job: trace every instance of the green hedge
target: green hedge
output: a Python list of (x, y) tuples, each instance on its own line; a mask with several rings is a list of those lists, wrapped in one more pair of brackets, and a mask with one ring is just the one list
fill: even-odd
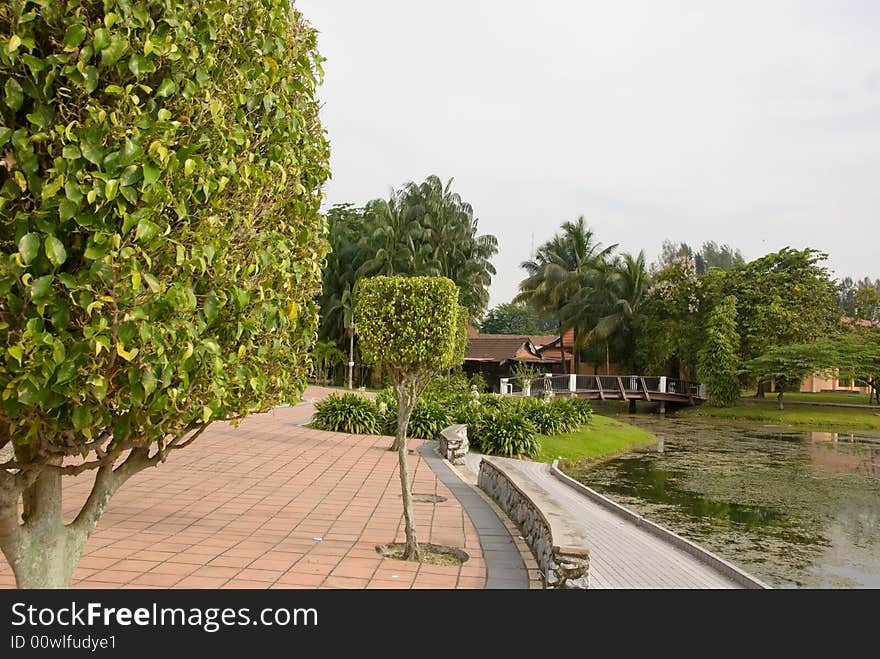
[[(487, 454), (515, 457), (532, 457), (539, 449), (535, 434), (554, 435), (568, 433), (591, 421), (592, 411), (589, 400), (557, 398), (549, 402), (534, 398), (511, 398), (490, 394), (474, 395), (467, 379), (459, 374), (433, 379), (415, 406), (409, 424), (408, 437), (435, 440), (442, 429), (457, 422), (468, 425), (468, 437), (474, 450)], [(335, 394), (316, 406), (318, 411), (312, 424), (316, 428), (361, 434), (378, 433), (393, 435), (397, 426), (397, 408), (393, 390), (389, 388), (379, 393), (373, 401), (349, 394), (339, 397)]]

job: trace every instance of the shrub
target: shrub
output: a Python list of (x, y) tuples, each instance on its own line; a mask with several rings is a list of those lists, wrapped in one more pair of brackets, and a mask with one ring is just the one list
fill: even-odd
[(572, 398), (559, 398), (552, 404), (566, 411), (570, 416), (576, 426), (588, 424), (591, 421), (593, 413), (591, 404), (589, 400), (574, 397)]
[(538, 434), (551, 435), (565, 433), (574, 430), (577, 424), (568, 408), (554, 403), (540, 403), (536, 406), (532, 406), (524, 411), (524, 415), (534, 426)]
[(378, 403), (352, 393), (339, 394), (333, 393), (322, 401), (315, 403), (315, 414), (311, 423), (311, 427), (322, 430), (359, 434), (380, 434), (382, 430), (382, 420)]
[(475, 390), (479, 393), (484, 393), (489, 390), (489, 386), (487, 381), (484, 376), (480, 373), (474, 373), (470, 378), (469, 382), (471, 390)]
[(513, 410), (497, 409), (482, 414), (477, 424), (468, 427), (468, 436), (477, 449), (483, 453), (508, 457), (527, 457), (535, 455), (540, 447), (535, 437), (535, 426), (523, 415)]
[(408, 437), (432, 440), (437, 439), (441, 431), (454, 422), (454, 417), (450, 409), (438, 400), (422, 397), (415, 405), (411, 415), (408, 427)]

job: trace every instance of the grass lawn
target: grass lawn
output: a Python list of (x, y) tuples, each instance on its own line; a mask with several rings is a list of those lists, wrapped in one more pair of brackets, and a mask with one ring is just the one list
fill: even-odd
[(587, 459), (592, 460), (609, 456), (642, 444), (656, 441), (656, 436), (648, 431), (615, 419), (599, 415), (594, 415), (590, 424), (582, 427), (575, 432), (551, 436), (537, 435), (541, 448), (535, 459), (547, 462), (551, 462), (558, 457), (574, 462)]
[[(832, 392), (824, 393), (792, 392), (785, 392), (783, 399), (785, 401), (795, 401), (813, 403), (835, 403), (858, 404), (866, 405), (869, 404), (869, 394)], [(767, 393), (765, 400), (775, 402), (776, 398), (776, 393)]]
[[(844, 431), (865, 430), (880, 430), (880, 410), (874, 409), (841, 408), (797, 405), (788, 406), (781, 411), (770, 405), (747, 404), (725, 408), (715, 408), (705, 405), (689, 408), (676, 412), (677, 416), (689, 416), (755, 420), (776, 424), (798, 426), (809, 426), (816, 430), (840, 430)], [(784, 400), (790, 395), (786, 394)]]

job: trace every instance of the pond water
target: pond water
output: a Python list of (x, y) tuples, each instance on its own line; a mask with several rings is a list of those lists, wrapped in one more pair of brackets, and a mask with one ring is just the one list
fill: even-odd
[(811, 432), (737, 422), (689, 418), (662, 418), (642, 415), (623, 418), (656, 433), (660, 442), (572, 473), (579, 480), (658, 523), (728, 559), (774, 587), (816, 587), (827, 588), (880, 587), (880, 434)]

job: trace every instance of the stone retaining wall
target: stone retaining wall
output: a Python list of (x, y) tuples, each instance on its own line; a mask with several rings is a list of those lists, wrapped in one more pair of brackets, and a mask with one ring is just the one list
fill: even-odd
[(587, 589), (589, 582), (589, 550), (585, 547), (568, 547), (558, 544), (559, 539), (554, 540), (551, 525), (540, 509), (524, 491), (500, 468), (488, 459), (482, 458), (480, 465), (478, 484), (504, 511), (519, 528), (526, 542), (532, 550), (545, 579), (545, 587), (560, 589)]

